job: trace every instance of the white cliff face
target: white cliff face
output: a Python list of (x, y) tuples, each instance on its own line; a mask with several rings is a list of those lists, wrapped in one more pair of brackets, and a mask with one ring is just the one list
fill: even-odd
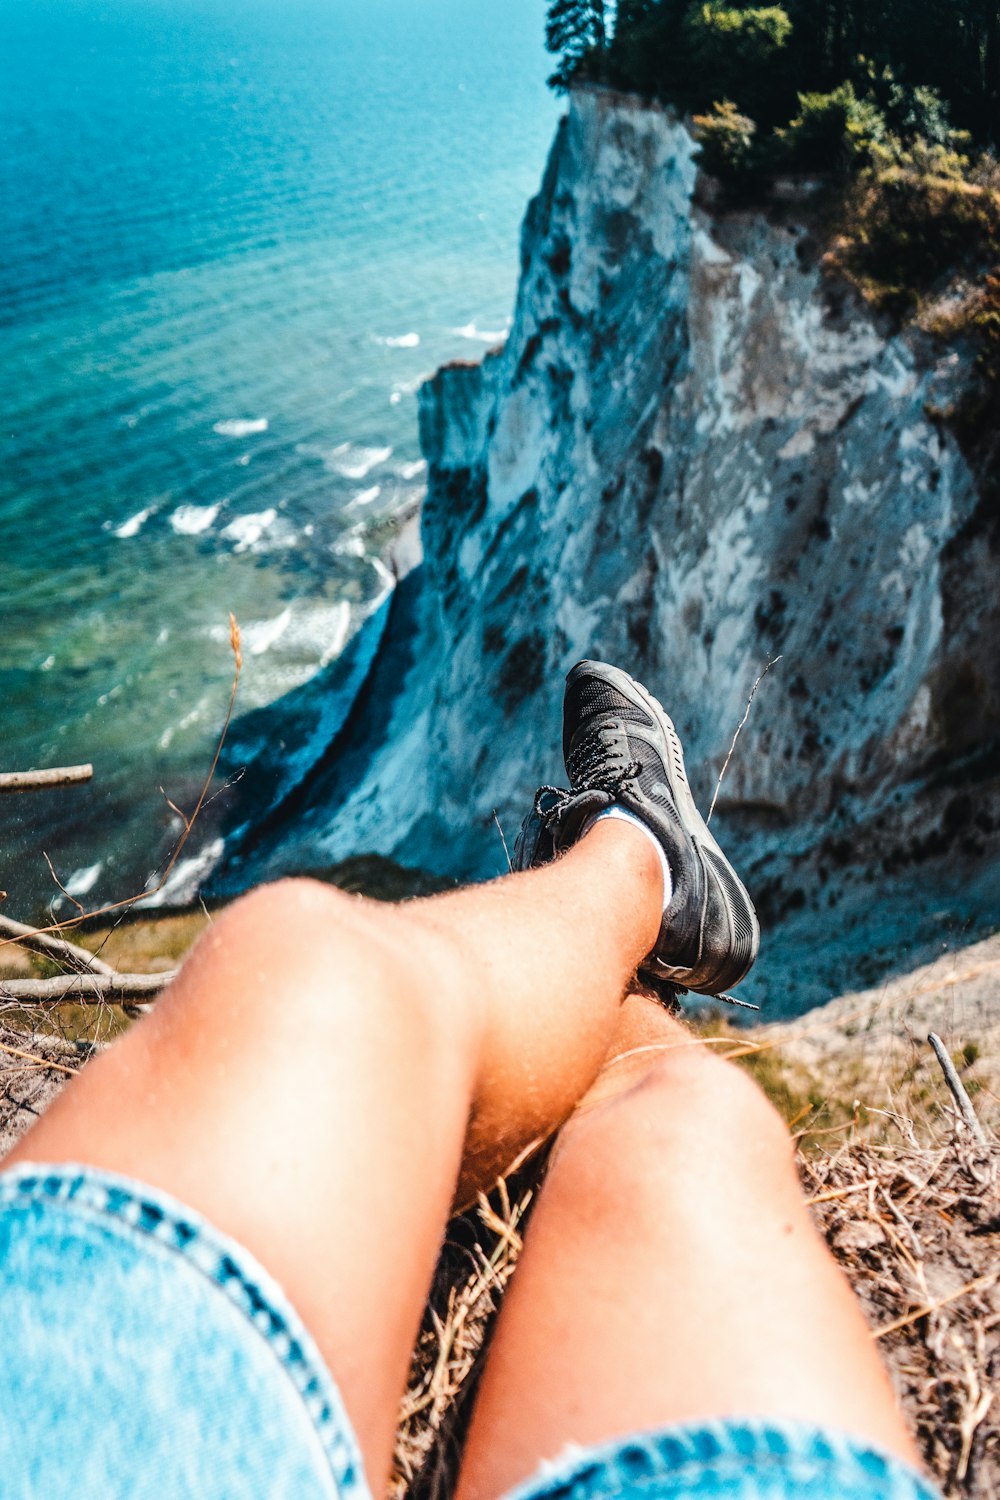
[(582, 655), (623, 663), (661, 698), (685, 739), (693, 785), (707, 803), (755, 679), (771, 657), (781, 657), (759, 688), (720, 794), (716, 820), (768, 916), (840, 902), (849, 866), (906, 874), (949, 820), (973, 859), (993, 833), (944, 789), (934, 798), (923, 791), (928, 772), (978, 750), (1000, 731), (1000, 665), (977, 629), (996, 635), (995, 557), (983, 535), (981, 497), (964, 457), (936, 413), (955, 401), (964, 373), (960, 358), (880, 333), (862, 307), (825, 284), (806, 231), (789, 217), (697, 207), (695, 146), (685, 128), (665, 111), (594, 91), (575, 94), (523, 232), (521, 285), (510, 338), (479, 365), (445, 367), (421, 391), (421, 435), (430, 475), (423, 517), (424, 563), (401, 625), (411, 638), (348, 727), (345, 752), (254, 864), (254, 875), (379, 851), (408, 864), (455, 875), (493, 875), (505, 866), (493, 809), (511, 841), (538, 782), (558, 780), (561, 674)]

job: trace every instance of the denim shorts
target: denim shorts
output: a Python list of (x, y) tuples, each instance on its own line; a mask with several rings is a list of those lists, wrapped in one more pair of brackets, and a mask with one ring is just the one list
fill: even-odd
[[(311, 1337), (276, 1283), (246, 1251), (168, 1194), (91, 1168), (23, 1166), (0, 1176), (0, 1491), (6, 1500), (190, 1500), (370, 1499), (360, 1453), (338, 1392)], [(660, 1496), (850, 1500), (934, 1500), (935, 1490), (910, 1469), (843, 1436), (804, 1427), (747, 1420), (678, 1427), (565, 1454), (515, 1491), (517, 1500), (652, 1500)]]

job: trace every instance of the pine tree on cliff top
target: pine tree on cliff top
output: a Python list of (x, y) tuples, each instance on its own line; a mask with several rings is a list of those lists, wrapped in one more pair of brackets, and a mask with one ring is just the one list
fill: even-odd
[[(549, 0), (546, 25), (546, 48), (560, 57), (559, 66), (549, 80), (550, 85), (558, 90), (565, 90), (572, 78), (579, 76), (601, 76), (603, 59), (608, 47), (612, 7), (603, 0)], [(599, 64), (595, 70), (581, 67), (585, 58), (594, 57)]]

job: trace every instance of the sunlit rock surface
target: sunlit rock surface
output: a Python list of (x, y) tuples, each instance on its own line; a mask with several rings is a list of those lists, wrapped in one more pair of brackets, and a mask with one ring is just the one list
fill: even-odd
[[(220, 890), (370, 852), (448, 876), (493, 876), (506, 866), (494, 810), (510, 844), (539, 781), (557, 781), (562, 673), (582, 655), (623, 663), (659, 696), (682, 732), (694, 788), (707, 805), (756, 678), (773, 657), (728, 766), (713, 825), (737, 858), (765, 918), (764, 957), (743, 992), (776, 1012), (803, 1007), (842, 985), (842, 966), (864, 979), (981, 926), (995, 908), (1000, 659), (996, 512), (943, 419), (961, 397), (970, 361), (912, 337), (886, 337), (854, 298), (825, 284), (800, 211), (729, 212), (696, 202), (696, 147), (672, 114), (600, 92), (577, 93), (524, 226), (518, 303), (508, 342), (478, 364), (446, 367), (422, 388), (420, 417), (430, 481), (422, 519), (423, 559), (328, 683), (315, 682), (294, 710), (308, 722), (321, 693), (340, 692), (346, 706), (320, 752), (283, 777), (280, 718), (249, 721), (250, 797), (265, 791), (217, 879)], [(363, 686), (343, 694), (344, 670)]]

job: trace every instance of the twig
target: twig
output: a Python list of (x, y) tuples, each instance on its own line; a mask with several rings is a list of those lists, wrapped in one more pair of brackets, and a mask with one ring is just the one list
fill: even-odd
[(737, 1007), (756, 1012), (760, 1011), (760, 1006), (754, 1003), (743, 1000), (728, 993), (721, 993), (711, 997), (717, 1000), (731, 1005)]
[(186, 833), (190, 828), (190, 821), (177, 805), (172, 800), (167, 794), (162, 785), (159, 789), (168, 806), (180, 820), (184, 827)]
[(0, 793), (12, 793), (45, 789), (88, 782), (93, 777), (93, 767), (90, 763), (74, 766), (36, 771), (0, 773)]
[(974, 1110), (968, 1094), (940, 1037), (932, 1031), (927, 1039), (933, 1050), (942, 1069), (946, 1083), (954, 1098), (964, 1122), (974, 1139), (981, 1145), (988, 1145), (988, 1140)]
[(754, 683), (749, 696), (743, 716), (735, 732), (719, 776), (706, 821), (710, 823), (714, 810), (721, 785), (727, 770), (740, 734), (748, 719), (751, 706), (755, 695), (761, 682), (771, 668), (782, 659), (781, 655), (769, 660), (767, 664), (760, 673)]
[(893, 1110), (883, 1110), (869, 1104), (864, 1104), (863, 1107), (868, 1114), (877, 1115), (891, 1120), (905, 1140), (915, 1149), (919, 1148), (914, 1128), (914, 1122), (911, 1118)]
[(74, 972), (110, 975), (116, 972), (113, 967), (84, 948), (60, 938), (38, 932), (31, 926), (0, 915), (0, 935), (18, 943), (28, 950), (61, 961)]
[(899, 1225), (910, 1237), (911, 1245), (917, 1260), (922, 1261), (924, 1250), (916, 1230), (900, 1209), (895, 1203), (883, 1184), (879, 1184), (877, 1190)]
[(498, 816), (496, 809), (493, 809), (493, 818), (496, 824), (501, 840), (507, 862), (509, 872), (513, 873), (513, 866), (505, 837)]
[(840, 1199), (867, 1188), (875, 1182), (875, 1178), (868, 1178), (843, 1188), (825, 1191), (805, 1200), (805, 1206), (811, 1206)]
[(0, 980), (0, 998), (34, 1003), (71, 1002), (82, 1004), (96, 1004), (141, 998), (157, 993), (173, 980), (177, 970), (153, 974), (127, 974), (60, 976), (48, 979), (20, 979)]
[[(83, 905), (73, 897), (60, 880), (56, 872), (51, 859), (44, 849), (42, 854), (54, 882), (62, 893), (76, 908), (81, 915), (81, 920), (86, 914)], [(44, 930), (46, 932), (56, 930), (55, 926)]]
[(972, 1292), (982, 1289), (994, 1283), (1000, 1275), (1000, 1268), (968, 1282), (954, 1292), (926, 1304), (909, 1314), (904, 1315), (873, 1331), (873, 1338), (878, 1339), (911, 1324)]
[(22, 1059), (37, 1067), (46, 1068), (62, 1072), (71, 1077), (76, 1076), (76, 1070), (66, 1066), (4, 1043), (0, 1043), (0, 1051)]
[(986, 1417), (992, 1404), (994, 1393), (990, 1391), (980, 1392), (972, 1366), (966, 1365), (971, 1384), (975, 1382), (975, 1393), (979, 1396), (974, 1405), (965, 1411), (959, 1424), (962, 1446), (956, 1470), (956, 1479), (960, 1481), (964, 1480), (968, 1471), (970, 1457), (976, 1430)]

